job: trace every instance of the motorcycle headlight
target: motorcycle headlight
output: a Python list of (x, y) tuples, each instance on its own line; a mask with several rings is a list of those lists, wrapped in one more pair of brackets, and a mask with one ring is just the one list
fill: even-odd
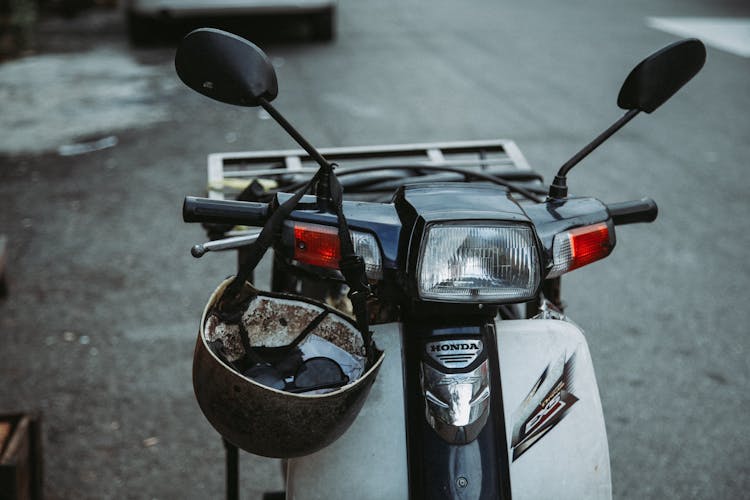
[(421, 244), (417, 268), (418, 292), (421, 299), (449, 302), (478, 302), (489, 303), (518, 302), (533, 299), (540, 280), (540, 264), (536, 242), (532, 228), (524, 224), (484, 222), (463, 223), (434, 223), (427, 226)]

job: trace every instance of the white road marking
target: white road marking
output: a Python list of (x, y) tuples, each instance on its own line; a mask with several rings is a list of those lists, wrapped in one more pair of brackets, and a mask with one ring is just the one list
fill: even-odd
[(698, 18), (676, 17), (648, 17), (646, 21), (647, 26), (679, 36), (692, 37), (698, 38), (708, 45), (742, 57), (750, 57), (750, 18), (710, 18), (704, 17)]

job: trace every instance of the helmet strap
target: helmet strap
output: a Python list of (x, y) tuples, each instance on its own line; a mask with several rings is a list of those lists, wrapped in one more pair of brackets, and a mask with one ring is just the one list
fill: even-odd
[(343, 189), (333, 170), (333, 163), (319, 169), (309, 182), (283, 203), (277, 206), (267, 221), (257, 239), (249, 248), (244, 260), (240, 266), (237, 275), (227, 288), (217, 304), (217, 309), (224, 314), (232, 314), (242, 310), (244, 305), (257, 294), (254, 288), (244, 286), (263, 256), (280, 234), (284, 220), (288, 218), (303, 197), (313, 186), (317, 186), (318, 197), (327, 189), (331, 207), (337, 216), (341, 258), (339, 267), (349, 288), (348, 297), (351, 301), (357, 327), (363, 337), (369, 365), (374, 361), (374, 347), (368, 321), (367, 300), (370, 294), (370, 288), (367, 280), (364, 259), (355, 253), (348, 224), (343, 213)]
[(339, 262), (339, 268), (343, 275), (349, 288), (348, 297), (350, 299), (358, 328), (363, 337), (369, 362), (373, 361), (372, 335), (369, 329), (369, 321), (367, 309), (367, 300), (371, 292), (367, 279), (364, 259), (355, 253), (349, 227), (343, 212), (343, 189), (338, 179), (334, 173), (332, 163), (329, 179), (329, 195), (338, 220), (338, 228), (341, 260)]

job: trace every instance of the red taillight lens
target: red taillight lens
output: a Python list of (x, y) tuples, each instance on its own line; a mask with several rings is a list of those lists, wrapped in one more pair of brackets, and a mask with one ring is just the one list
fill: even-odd
[(614, 239), (606, 222), (577, 228), (556, 235), (553, 244), (553, 266), (546, 278), (552, 278), (557, 277), (567, 272), (581, 267), (603, 258), (610, 254), (614, 246)]
[(340, 258), (340, 244), (337, 229), (329, 227), (317, 225), (306, 226), (295, 224), (294, 229), (294, 259), (300, 262), (320, 267), (334, 269), (338, 269)]
[[(298, 262), (314, 266), (331, 269), (339, 269), (340, 253), (340, 242), (338, 234), (338, 228), (306, 222), (286, 221), (282, 238), (286, 246), (292, 244), (291, 240), (293, 234), (293, 259)], [(377, 241), (371, 233), (356, 231), (350, 231), (354, 253), (362, 257), (365, 263), (365, 268), (368, 278), (375, 280), (382, 279), (382, 258)]]

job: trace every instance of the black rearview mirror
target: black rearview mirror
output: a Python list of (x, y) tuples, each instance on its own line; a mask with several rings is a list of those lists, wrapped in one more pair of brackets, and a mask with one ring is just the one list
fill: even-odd
[(549, 190), (549, 198), (556, 200), (566, 199), (568, 191), (566, 177), (571, 169), (642, 111), (651, 113), (665, 102), (700, 71), (704, 64), (706, 56), (705, 45), (698, 39), (687, 39), (672, 44), (656, 52), (645, 59), (632, 70), (621, 87), (617, 103), (620, 108), (627, 110), (624, 115), (561, 166)]
[(650, 113), (666, 101), (699, 72), (705, 62), (706, 51), (702, 41), (695, 39), (686, 39), (670, 45), (656, 52), (645, 59), (634, 68), (628, 76), (619, 93), (617, 104), (621, 109), (643, 111)]
[(242, 106), (259, 106), (261, 98), (270, 102), (277, 96), (278, 88), (275, 71), (269, 59), (262, 50), (250, 42), (238, 36), (216, 29), (202, 28), (189, 33), (180, 43), (175, 58), (175, 67), (178, 75), (185, 84), (194, 90), (208, 97), (225, 103)]

